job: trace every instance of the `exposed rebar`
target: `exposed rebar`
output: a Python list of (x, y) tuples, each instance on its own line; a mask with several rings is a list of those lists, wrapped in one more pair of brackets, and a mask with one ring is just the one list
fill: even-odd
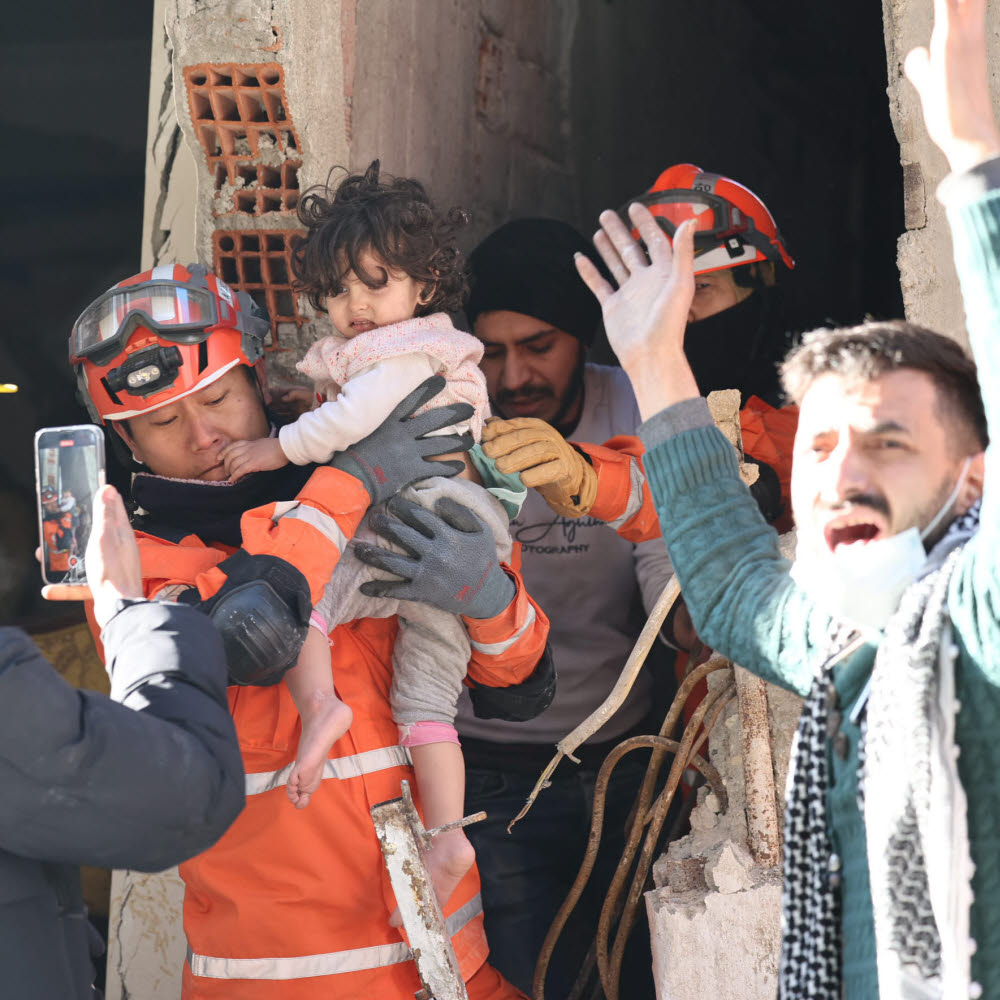
[(508, 825), (508, 834), (515, 824), (527, 814), (541, 790), (547, 786), (551, 776), (564, 756), (578, 763), (575, 752), (584, 742), (596, 733), (621, 706), (632, 687), (671, 607), (680, 596), (680, 586), (674, 576), (667, 584), (653, 608), (614, 686), (602, 704), (570, 733), (556, 744), (556, 754), (543, 771), (523, 807)]
[[(652, 748), (652, 754), (636, 800), (632, 824), (624, 851), (603, 909), (593, 952), (600, 968), (602, 948), (606, 967), (608, 928), (622, 910), (620, 894), (640, 841), (643, 828), (653, 821), (656, 825), (646, 836), (656, 842), (683, 771), (693, 766), (704, 775), (725, 808), (727, 793), (718, 773), (710, 763), (697, 754), (732, 693), (732, 684), (724, 684), (703, 701), (686, 727), (680, 742), (667, 737), (676, 727), (687, 700), (695, 686), (712, 672), (729, 667), (729, 661), (717, 656), (691, 671), (681, 684), (657, 736), (640, 736), (624, 741), (608, 754), (599, 772), (595, 787), (592, 820), (587, 849), (576, 879), (550, 928), (537, 963), (533, 985), (534, 1000), (544, 1000), (544, 981), (553, 950), (569, 916), (582, 894), (593, 869), (601, 839), (607, 785), (614, 767), (626, 753), (642, 747)], [(669, 751), (675, 755), (667, 786), (653, 807), (652, 799), (663, 761)], [(578, 978), (574, 993), (579, 997), (584, 985), (585, 968)], [(602, 969), (601, 979), (607, 992), (606, 974)]]

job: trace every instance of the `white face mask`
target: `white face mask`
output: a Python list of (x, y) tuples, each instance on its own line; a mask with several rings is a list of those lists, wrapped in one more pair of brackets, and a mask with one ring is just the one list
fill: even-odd
[(914, 527), (889, 537), (866, 543), (840, 547), (834, 552), (805, 551), (800, 543), (791, 572), (792, 579), (818, 604), (834, 616), (868, 629), (881, 630), (897, 607), (904, 592), (919, 576), (927, 558), (924, 542), (951, 511), (965, 480), (971, 461), (967, 457), (954, 488), (931, 522), (921, 531)]

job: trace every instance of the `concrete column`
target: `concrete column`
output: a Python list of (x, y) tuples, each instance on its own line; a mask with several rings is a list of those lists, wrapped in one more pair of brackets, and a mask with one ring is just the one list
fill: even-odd
[(166, 31), (165, 18), (169, 0), (155, 0), (154, 5), (147, 140), (147, 149), (141, 256), (141, 266), (144, 271), (164, 262), (196, 260), (194, 228), (195, 221), (194, 196), (197, 185), (197, 164), (192, 149), (183, 141), (175, 108), (173, 85), (173, 47)]
[[(948, 171), (947, 161), (928, 136), (916, 92), (902, 73), (905, 56), (915, 46), (928, 44), (933, 22), (933, 9), (929, 0), (883, 0), (883, 8), (888, 74), (888, 93), (892, 123), (900, 145), (900, 158), (904, 181), (905, 232), (898, 241), (898, 264), (907, 318), (967, 344), (964, 313), (952, 256), (952, 246), (944, 211), (934, 192)], [(986, 38), (990, 51), (989, 72), (995, 107), (1000, 96), (997, 37), (1000, 32), (1000, 8), (989, 7)]]

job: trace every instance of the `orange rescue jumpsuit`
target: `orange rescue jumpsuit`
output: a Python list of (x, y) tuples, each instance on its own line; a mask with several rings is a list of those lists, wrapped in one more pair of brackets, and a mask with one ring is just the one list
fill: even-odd
[[(390, 712), (391, 657), (397, 619), (364, 619), (336, 628), (330, 637), (332, 669), (337, 693), (354, 711), (353, 725), (332, 748), (322, 786), (306, 810), (295, 810), (284, 792), (300, 734), (300, 721), (286, 685), (229, 687), (228, 694), (246, 769), (247, 806), (218, 844), (180, 867), (185, 884), (184, 925), (189, 951), (183, 974), (183, 1000), (309, 1000), (321, 998), (410, 1000), (421, 986), (401, 932), (387, 923), (395, 902), (369, 811), (373, 804), (400, 796), (400, 779), (415, 780)], [(255, 508), (241, 517), (243, 548), (252, 554), (276, 555), (298, 567), (306, 577), (315, 603), (345, 543), (353, 535), (370, 501), (359, 481), (333, 468), (321, 467), (314, 472), (295, 500)], [(518, 573), (508, 569), (518, 588), (514, 602), (495, 619), (466, 621), (473, 649), (469, 680), (495, 687), (517, 684), (530, 677), (545, 647), (549, 622), (525, 592)], [(218, 566), (234, 549), (207, 545), (193, 534), (176, 543), (138, 533), (147, 596), (168, 596), (194, 583), (205, 600), (226, 581)], [(444, 910), (455, 950), (472, 1000), (509, 1000), (523, 996), (488, 965), (477, 870), (470, 870)]]
[[(640, 508), (623, 519), (623, 515), (638, 501), (630, 474), (632, 461), (640, 464), (644, 450), (639, 437), (621, 435), (600, 445), (577, 442), (572, 443), (588, 455), (598, 477), (597, 495), (589, 516), (608, 522), (628, 541), (641, 542), (660, 535), (658, 519), (647, 484), (643, 482)], [(797, 406), (773, 407), (753, 395), (740, 412), (744, 448), (747, 455), (769, 464), (778, 476), (785, 510), (776, 525), (780, 532), (791, 528), (790, 487), (793, 443), (798, 419)]]
[(49, 555), (49, 564), (52, 570), (58, 572), (68, 572), (69, 566), (70, 550), (65, 546), (65, 533), (72, 528), (72, 516), (67, 513), (54, 518), (46, 517), (43, 521), (43, 543)]

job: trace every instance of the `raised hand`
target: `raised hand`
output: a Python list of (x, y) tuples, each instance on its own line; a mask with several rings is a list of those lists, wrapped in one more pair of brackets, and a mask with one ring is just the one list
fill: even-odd
[(1000, 137), (995, 120), (988, 85), (985, 20), (986, 0), (934, 0), (934, 26), (928, 48), (916, 48), (907, 55), (904, 67), (906, 75), (918, 91), (929, 135), (944, 153), (953, 172), (965, 170), (1000, 153)]
[(632, 382), (644, 419), (674, 402), (699, 396), (697, 384), (683, 354), (683, 340), (694, 289), (694, 222), (686, 222), (677, 229), (673, 245), (646, 207), (632, 203), (628, 212), (647, 248), (648, 258), (617, 214), (607, 210), (600, 215), (601, 229), (594, 235), (594, 244), (619, 287), (615, 291), (590, 260), (580, 253), (575, 256), (579, 274), (601, 303), (608, 340)]

